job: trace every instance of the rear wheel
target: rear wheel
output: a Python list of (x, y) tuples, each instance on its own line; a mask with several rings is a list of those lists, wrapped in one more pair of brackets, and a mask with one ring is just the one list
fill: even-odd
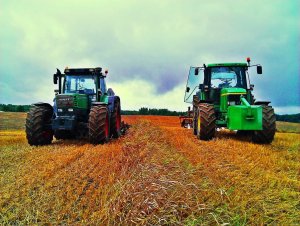
[(197, 122), (198, 118), (197, 113), (197, 107), (193, 106), (193, 134), (196, 135), (197, 135)]
[(89, 116), (88, 129), (89, 127), (89, 139), (90, 143), (96, 144), (103, 143), (107, 142), (109, 139), (109, 115), (108, 110), (106, 106), (95, 106), (91, 108)]
[(205, 103), (202, 103), (198, 105), (197, 118), (197, 135), (198, 139), (203, 140), (208, 140), (212, 139), (215, 135), (215, 130), (216, 126), (215, 123), (216, 119), (213, 105)]
[(121, 136), (121, 115), (120, 100), (116, 100), (114, 104), (114, 110), (112, 114), (111, 123), (111, 133), (114, 138), (117, 138)]
[(262, 111), (263, 117), (262, 122), (263, 130), (255, 131), (253, 132), (252, 141), (256, 143), (261, 143), (268, 144), (272, 142), (273, 141), (276, 129), (276, 118), (274, 113), (274, 109), (270, 106), (262, 106)]
[(43, 106), (33, 106), (27, 114), (26, 123), (26, 136), (29, 144), (32, 145), (46, 145), (51, 143), (53, 139), (53, 131), (51, 127), (51, 121), (53, 114), (53, 110), (51, 107)]

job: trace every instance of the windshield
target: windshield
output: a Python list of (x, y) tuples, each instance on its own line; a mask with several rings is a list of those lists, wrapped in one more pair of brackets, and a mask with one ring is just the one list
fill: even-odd
[(203, 79), (204, 77), (203, 72), (199, 67), (199, 71), (198, 75), (195, 75), (195, 71), (196, 67), (190, 67), (190, 69), (187, 82), (185, 95), (184, 100), (184, 101), (188, 103), (192, 103), (193, 101), (193, 97), (199, 89), (199, 87), (198, 89), (200, 83), (203, 83)]
[(211, 79), (211, 87), (214, 88), (225, 88), (236, 87), (245, 88), (247, 87), (246, 82), (245, 69), (241, 67), (212, 67), (211, 69), (210, 67)]
[(95, 82), (96, 84), (95, 78), (97, 77), (91, 76), (81, 76), (75, 75), (77, 76), (68, 75), (65, 77), (64, 86), (64, 93), (72, 93), (91, 94), (95, 94), (95, 86), (96, 88)]

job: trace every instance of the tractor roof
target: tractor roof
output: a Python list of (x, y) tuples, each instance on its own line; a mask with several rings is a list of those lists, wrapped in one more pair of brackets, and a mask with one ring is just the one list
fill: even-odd
[(227, 66), (235, 66), (246, 67), (247, 65), (247, 63), (215, 63), (213, 64), (208, 64), (207, 67), (218, 67), (222, 66), (226, 67)]
[(65, 74), (68, 75), (93, 75), (97, 74), (101, 75), (102, 68), (101, 67), (98, 67), (94, 68), (66, 68), (64, 71)]

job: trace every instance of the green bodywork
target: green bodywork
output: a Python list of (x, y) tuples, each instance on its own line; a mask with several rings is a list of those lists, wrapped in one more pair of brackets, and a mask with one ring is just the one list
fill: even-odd
[[(221, 116), (219, 120), (215, 121), (217, 125), (222, 126), (226, 125), (227, 128), (231, 130), (262, 130), (262, 106), (250, 105), (246, 98), (247, 98), (247, 90), (242, 88), (222, 88), (220, 94), (220, 105), (214, 104), (214, 108), (219, 111)], [(230, 105), (229, 96), (238, 96), (240, 99), (240, 105)]]
[[(246, 98), (247, 96), (247, 91), (242, 88), (223, 88), (220, 93), (221, 93), (220, 98), (220, 105), (214, 104), (215, 110), (221, 112), (219, 113), (220, 117), (216, 121), (217, 126), (224, 126), (231, 130), (262, 130), (262, 106), (250, 105)], [(240, 99), (241, 105), (229, 105), (228, 98), (230, 96), (236, 96)]]
[(100, 98), (100, 102), (108, 104), (108, 96), (106, 95), (101, 95)]
[(74, 107), (83, 109), (87, 109), (88, 107), (88, 96), (84, 94), (73, 94), (74, 103)]
[(221, 93), (220, 100), (220, 112), (227, 112), (228, 106), (228, 96), (231, 95), (246, 95), (246, 90), (242, 88), (223, 88), (220, 93)]
[[(75, 93), (77, 94), (61, 94), (58, 96), (67, 96), (72, 97), (73, 101), (73, 105), (67, 107), (72, 107), (82, 109), (89, 109), (91, 105), (91, 99), (87, 96), (89, 95), (83, 94), (79, 94)], [(105, 93), (104, 95), (101, 95), (99, 101), (103, 103), (108, 104), (108, 97)]]
[(244, 97), (241, 97), (241, 101), (242, 105), (233, 106), (229, 106), (228, 108), (227, 119), (227, 128), (231, 130), (262, 130), (262, 107), (260, 106), (250, 105)]

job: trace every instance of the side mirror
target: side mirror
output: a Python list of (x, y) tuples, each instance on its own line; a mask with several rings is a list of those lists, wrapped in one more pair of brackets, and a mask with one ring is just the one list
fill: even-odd
[(257, 66), (257, 74), (262, 74), (262, 66)]
[(188, 93), (190, 91), (190, 87), (186, 87), (186, 92)]
[(199, 84), (199, 89), (202, 90), (204, 89), (204, 85), (203, 84)]
[(53, 83), (56, 84), (57, 84), (58, 80), (58, 76), (59, 75), (55, 74), (53, 76)]
[(254, 86), (254, 84), (250, 84), (250, 90), (253, 90)]
[(195, 75), (198, 75), (199, 73), (199, 68), (195, 68)]

